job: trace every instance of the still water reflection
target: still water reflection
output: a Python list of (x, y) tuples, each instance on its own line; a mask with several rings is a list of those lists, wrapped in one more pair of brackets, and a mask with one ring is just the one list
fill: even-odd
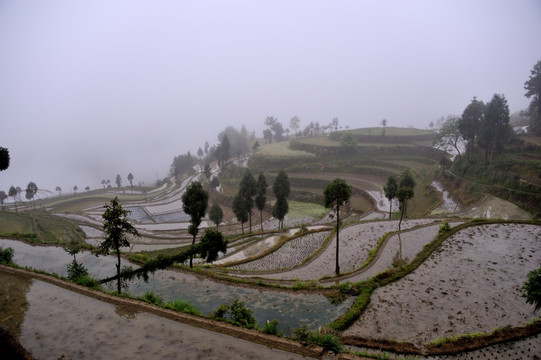
[[(163, 270), (150, 277), (149, 282), (136, 281), (129, 285), (127, 291), (133, 295), (139, 296), (148, 291), (152, 291), (166, 301), (174, 299), (183, 299), (189, 301), (205, 314), (211, 313), (220, 305), (224, 303), (230, 303), (237, 298), (242, 301), (253, 311), (258, 324), (262, 326), (266, 321), (275, 319), (279, 321), (281, 330), (287, 334), (305, 324), (309, 329), (314, 330), (329, 323), (343, 314), (353, 302), (354, 298), (349, 299), (340, 304), (333, 304), (323, 295), (273, 291), (227, 285), (188, 273), (167, 270)], [(49, 247), (33, 246), (17, 241), (0, 239), (0, 246), (14, 248), (14, 262), (21, 266), (27, 266), (66, 276), (66, 266), (73, 258), (59, 247)], [(88, 253), (77, 255), (77, 260), (87, 267), (91, 275), (97, 278), (102, 278), (115, 274), (115, 258), (111, 256), (98, 258)], [(124, 261), (124, 266), (129, 263)]]
[(254, 359), (301, 359), (301, 356), (191, 326), (146, 313), (141, 313), (129, 307), (116, 306), (81, 295), (38, 280), (30, 280), (26, 278), (0, 272), (0, 300), (2, 304), (0, 311), (0, 325), (17, 334), (20, 342), (35, 357), (41, 359), (197, 359), (205, 358)]

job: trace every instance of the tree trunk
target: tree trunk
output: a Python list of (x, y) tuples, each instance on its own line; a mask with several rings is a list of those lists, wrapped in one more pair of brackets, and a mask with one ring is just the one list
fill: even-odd
[[(190, 268), (193, 268), (193, 254), (190, 254)], [(196, 236), (194, 233), (193, 238), (192, 245), (194, 245), (195, 244)]]
[(120, 253), (120, 249), (117, 249), (117, 264), (116, 264), (118, 280), (117, 281), (117, 286), (118, 294), (121, 294), (121, 285), (120, 270), (121, 262)]
[(399, 231), (401, 231), (401, 223), (403, 219), (403, 217), (406, 211), (407, 201), (406, 199), (403, 203), (401, 210), (401, 214), (399, 222)]
[(250, 208), (249, 215), (249, 232), (252, 233), (252, 217), (251, 210)]
[(262, 210), (260, 210), (260, 218), (261, 232), (263, 232), (263, 228), (262, 221), (263, 219)]
[(242, 235), (244, 235), (243, 223), (241, 220), (241, 223)]
[(339, 276), (340, 272), (339, 261), (339, 230), (340, 218), (340, 214), (339, 205), (337, 205), (337, 219), (336, 246), (336, 266), (335, 273), (336, 271), (336, 276)]
[(390, 220), (392, 216), (392, 199), (388, 201), (390, 201), (390, 203), (389, 218)]
[(457, 150), (458, 156), (460, 161), (462, 161), (462, 157), (460, 152), (456, 144), (454, 145), (456, 152)]

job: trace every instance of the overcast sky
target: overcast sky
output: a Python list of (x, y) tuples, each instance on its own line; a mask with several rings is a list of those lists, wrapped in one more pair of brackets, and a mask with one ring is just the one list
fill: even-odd
[(313, 1), (246, 1), (24, 0), (0, 0), (0, 146), (10, 149), (11, 166), (0, 174), (0, 190), (7, 192), (11, 184), (25, 189), (30, 180), (42, 188), (52, 190), (58, 185), (66, 192), (72, 192), (72, 186), (98, 188), (102, 179), (114, 180), (118, 173), (125, 179), (130, 171), (138, 182), (152, 183), (166, 176), (174, 156), (217, 142), (217, 133), (230, 124), (239, 129), (243, 123), (260, 137), (265, 117), (274, 116), (287, 127), (292, 116), (300, 117), (302, 129), (311, 121), (327, 124), (337, 116), (341, 125), (355, 127), (377, 126), (384, 117), (390, 126), (427, 127), (430, 121), (449, 114), (461, 114), (474, 95), (487, 102), (495, 92), (505, 94), (512, 112), (524, 109), (528, 104), (523, 87), (534, 64), (541, 59), (541, 0)]

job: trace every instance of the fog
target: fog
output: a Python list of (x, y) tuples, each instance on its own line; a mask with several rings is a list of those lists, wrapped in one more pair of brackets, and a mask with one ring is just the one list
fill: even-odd
[(311, 121), (327, 124), (337, 116), (341, 125), (353, 128), (378, 125), (385, 118), (390, 126), (412, 126), (427, 129), (428, 123), (448, 114), (460, 114), (474, 95), (487, 102), (495, 92), (505, 94), (512, 112), (528, 107), (523, 86), (534, 64), (541, 59), (541, 4), (538, 0), (508, 1), (431, 1), (179, 1), (1, 0), (0, 5), (0, 146), (10, 149), (11, 166), (0, 174), (0, 190), (7, 192), (11, 184), (25, 189), (29, 181), (53, 192), (58, 185), (68, 194), (73, 187), (99, 189), (102, 179), (114, 180), (119, 173), (126, 185), (129, 171), (134, 174), (134, 182), (152, 183), (166, 176), (173, 157), (217, 142), (217, 134), (229, 124), (239, 129), (243, 124), (260, 137), (266, 116), (274, 116), (287, 127), (292, 116), (300, 117), (302, 129)]

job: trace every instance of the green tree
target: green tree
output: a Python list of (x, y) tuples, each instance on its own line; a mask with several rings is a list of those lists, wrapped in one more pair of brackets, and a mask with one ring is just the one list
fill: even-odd
[(294, 134), (295, 134), (295, 137), (297, 137), (297, 132), (300, 126), (300, 119), (296, 116), (294, 116), (294, 117), (290, 119), (289, 129), (290, 128), (292, 129)]
[(209, 164), (207, 162), (204, 167), (204, 174), (207, 179), (210, 180), (211, 176), (211, 169)]
[(273, 184), (273, 188), (272, 189), (274, 194), (276, 198), (286, 198), (289, 196), (290, 192), (290, 184), (288, 178), (288, 176), (284, 170), (283, 169), (278, 172), (278, 173)]
[(473, 153), (473, 149), (475, 145), (475, 141), (479, 134), (482, 122), (484, 121), (485, 111), (485, 105), (482, 101), (478, 101), (475, 96), (471, 102), (464, 110), (458, 124), (459, 130), (462, 136), (465, 140), (467, 144), (467, 149), (468, 161), (470, 158), (470, 154)]
[(16, 211), (17, 213), (17, 206), (16, 199), (18, 192), (16, 188), (12, 185), (8, 191), (8, 196), (13, 197), (13, 201), (15, 205)]
[(0, 191), (0, 203), (2, 206), (3, 208), (4, 202), (8, 197), (7, 194), (3, 191)]
[(414, 190), (416, 183), (410, 171), (406, 168), (401, 175), (399, 185), (397, 191), (397, 198), (399, 202), (400, 208), (400, 215), (401, 213), (399, 224), (399, 231), (400, 231), (403, 218), (407, 211), (407, 204), (408, 200), (414, 197)]
[(231, 145), (228, 137), (225, 133), (221, 140), (220, 144), (217, 148), (215, 152), (215, 155), (218, 161), (219, 165), (221, 169), (224, 169), (227, 161), (230, 157), (230, 153)]
[(242, 194), (239, 192), (234, 198), (233, 200), (232, 209), (234, 213), (237, 218), (237, 220), (241, 222), (241, 227), (242, 233), (244, 236), (244, 229), (243, 225), (247, 220), (248, 222), (248, 211), (249, 211), (246, 205), (246, 203), (242, 197)]
[(289, 209), (287, 198), (290, 193), (290, 184), (287, 175), (283, 169), (278, 172), (278, 173), (273, 184), (273, 192), (277, 200), (272, 210), (273, 216), (279, 220), (279, 229), (283, 229), (283, 221)]
[(128, 180), (130, 184), (131, 191), (133, 194), (133, 184), (132, 182), (134, 178), (133, 174), (130, 172), (127, 177)]
[(120, 175), (121, 174), (117, 174), (115, 182), (116, 183), (118, 188), (120, 188), (122, 184), (122, 179)]
[(38, 189), (37, 185), (33, 182), (29, 182), (26, 189), (26, 193), (25, 195), (26, 199), (34, 201), (33, 202), (33, 206), (35, 210), (35, 203), (34, 198), (37, 193)]
[(59, 197), (61, 197), (61, 194), (62, 190), (60, 186), (57, 186), (55, 190), (58, 192), (59, 192)]
[(479, 137), (479, 145), (485, 149), (485, 164), (490, 164), (492, 167), (494, 156), (502, 151), (504, 144), (509, 141), (512, 135), (512, 130), (509, 124), (510, 115), (507, 101), (503, 95), (495, 94), (491, 100), (486, 106), (484, 119), (481, 125)]
[(192, 157), (190, 151), (185, 154), (179, 155), (174, 158), (170, 168), (170, 174), (175, 177), (185, 173), (192, 173), (195, 162), (194, 158)]
[(348, 154), (354, 153), (358, 144), (357, 140), (355, 138), (351, 133), (347, 132), (343, 133), (340, 139), (340, 146), (343, 153)]
[(263, 209), (265, 208), (266, 202), (266, 197), (268, 185), (266, 178), (263, 173), (260, 173), (258, 177), (257, 186), (257, 194), (255, 200), (256, 206), (260, 212), (260, 216), (261, 232), (263, 232)]
[(241, 198), (244, 203), (244, 207), (247, 209), (249, 217), (249, 232), (252, 233), (252, 210), (254, 203), (254, 198), (257, 194), (257, 184), (253, 176), (249, 170), (246, 170), (240, 182), (239, 187), (239, 193), (241, 194)]
[[(208, 204), (208, 193), (202, 187), (201, 183), (197, 181), (193, 181), (187, 188), (181, 198), (183, 203), (183, 211), (190, 216), (190, 225), (188, 229), (188, 233), (193, 236), (192, 245), (195, 244), (196, 236), (199, 230), (199, 225), (201, 224), (201, 220), (205, 215)], [(193, 268), (193, 255), (190, 255), (190, 268)]]
[(256, 324), (256, 320), (253, 315), (253, 311), (246, 307), (245, 304), (237, 299), (235, 299), (231, 305), (223, 304), (214, 312), (213, 317), (215, 319), (233, 324), (233, 325), (245, 327), (250, 328), (254, 328)]
[(331, 208), (335, 209), (337, 222), (336, 227), (336, 267), (335, 272), (338, 277), (340, 273), (339, 260), (339, 238), (340, 216), (340, 206), (345, 203), (350, 199), (352, 191), (351, 187), (343, 180), (339, 178), (336, 178), (324, 188), (324, 203), (326, 208)]
[(226, 253), (227, 249), (227, 244), (221, 232), (216, 229), (212, 228), (205, 229), (205, 231), (201, 239), (201, 257), (206, 259), (207, 262), (212, 262), (216, 260), (220, 252)]
[(272, 214), (279, 222), (278, 227), (279, 229), (283, 229), (284, 224), (283, 223), (284, 219), (287, 214), (289, 210), (289, 206), (286, 198), (278, 198), (272, 208)]
[(74, 185), (73, 189), (74, 193), (75, 195), (78, 189), (77, 185)]
[(383, 189), (384, 189), (384, 192), (385, 196), (389, 201), (390, 206), (389, 213), (389, 219), (391, 218), (392, 214), (392, 200), (396, 198), (397, 196), (398, 184), (395, 177), (391, 175), (391, 176), (388, 177), (387, 182)]
[(455, 117), (449, 117), (443, 124), (439, 131), (436, 135), (433, 142), (433, 146), (439, 149), (443, 150), (447, 152), (451, 152), (453, 147), (461, 161), (462, 158), (460, 148), (463, 139), (462, 134), (459, 129), (459, 119)]
[(79, 253), (82, 248), (81, 244), (72, 243), (63, 249), (67, 252), (74, 257), (72, 263), (67, 265), (67, 269), (68, 277), (71, 281), (76, 281), (80, 279), (89, 275), (88, 270), (82, 263), (77, 262), (76, 258), (76, 254)]
[(116, 197), (104, 206), (105, 210), (102, 216), (103, 220), (103, 229), (105, 236), (104, 240), (98, 245), (96, 255), (107, 255), (112, 251), (117, 255), (117, 262), (116, 267), (118, 280), (117, 281), (117, 290), (120, 295), (121, 292), (121, 280), (120, 276), (121, 268), (121, 261), (120, 252), (122, 247), (130, 247), (129, 238), (131, 236), (139, 236), (137, 229), (132, 225), (128, 218), (130, 211), (123, 208), (118, 199), (118, 197)]
[(278, 120), (279, 119), (272, 117), (274, 116), (267, 116), (264, 122), (265, 126), (269, 129), (263, 131), (264, 137), (268, 142), (269, 144), (272, 143), (273, 133), (272, 134), (273, 127), (277, 124)]
[(220, 182), (217, 176), (214, 176), (211, 181), (210, 183), (211, 187), (215, 189), (216, 188), (220, 185)]
[(531, 124), (532, 132), (538, 135), (541, 135), (541, 60), (536, 63), (531, 71), (531, 74), (528, 81), (525, 82), (524, 87), (527, 91), (525, 95), (528, 99), (532, 98), (531, 102), (528, 108), (527, 113), (531, 120)]
[(541, 307), (541, 268), (532, 271), (528, 273), (528, 279), (525, 283), (522, 289), (523, 290), (522, 297), (526, 298), (526, 303), (534, 305), (534, 312), (537, 312)]
[(218, 203), (214, 203), (211, 207), (209, 211), (209, 216), (210, 220), (214, 222), (216, 226), (217, 230), (219, 226), (219, 225), (223, 220), (224, 215), (222, 209)]
[(385, 129), (387, 125), (387, 119), (382, 119), (380, 123), (382, 126), (383, 127), (382, 132), (382, 136), (385, 136)]
[(0, 171), (4, 171), (5, 170), (9, 167), (10, 163), (10, 159), (9, 150), (6, 148), (0, 147)]

